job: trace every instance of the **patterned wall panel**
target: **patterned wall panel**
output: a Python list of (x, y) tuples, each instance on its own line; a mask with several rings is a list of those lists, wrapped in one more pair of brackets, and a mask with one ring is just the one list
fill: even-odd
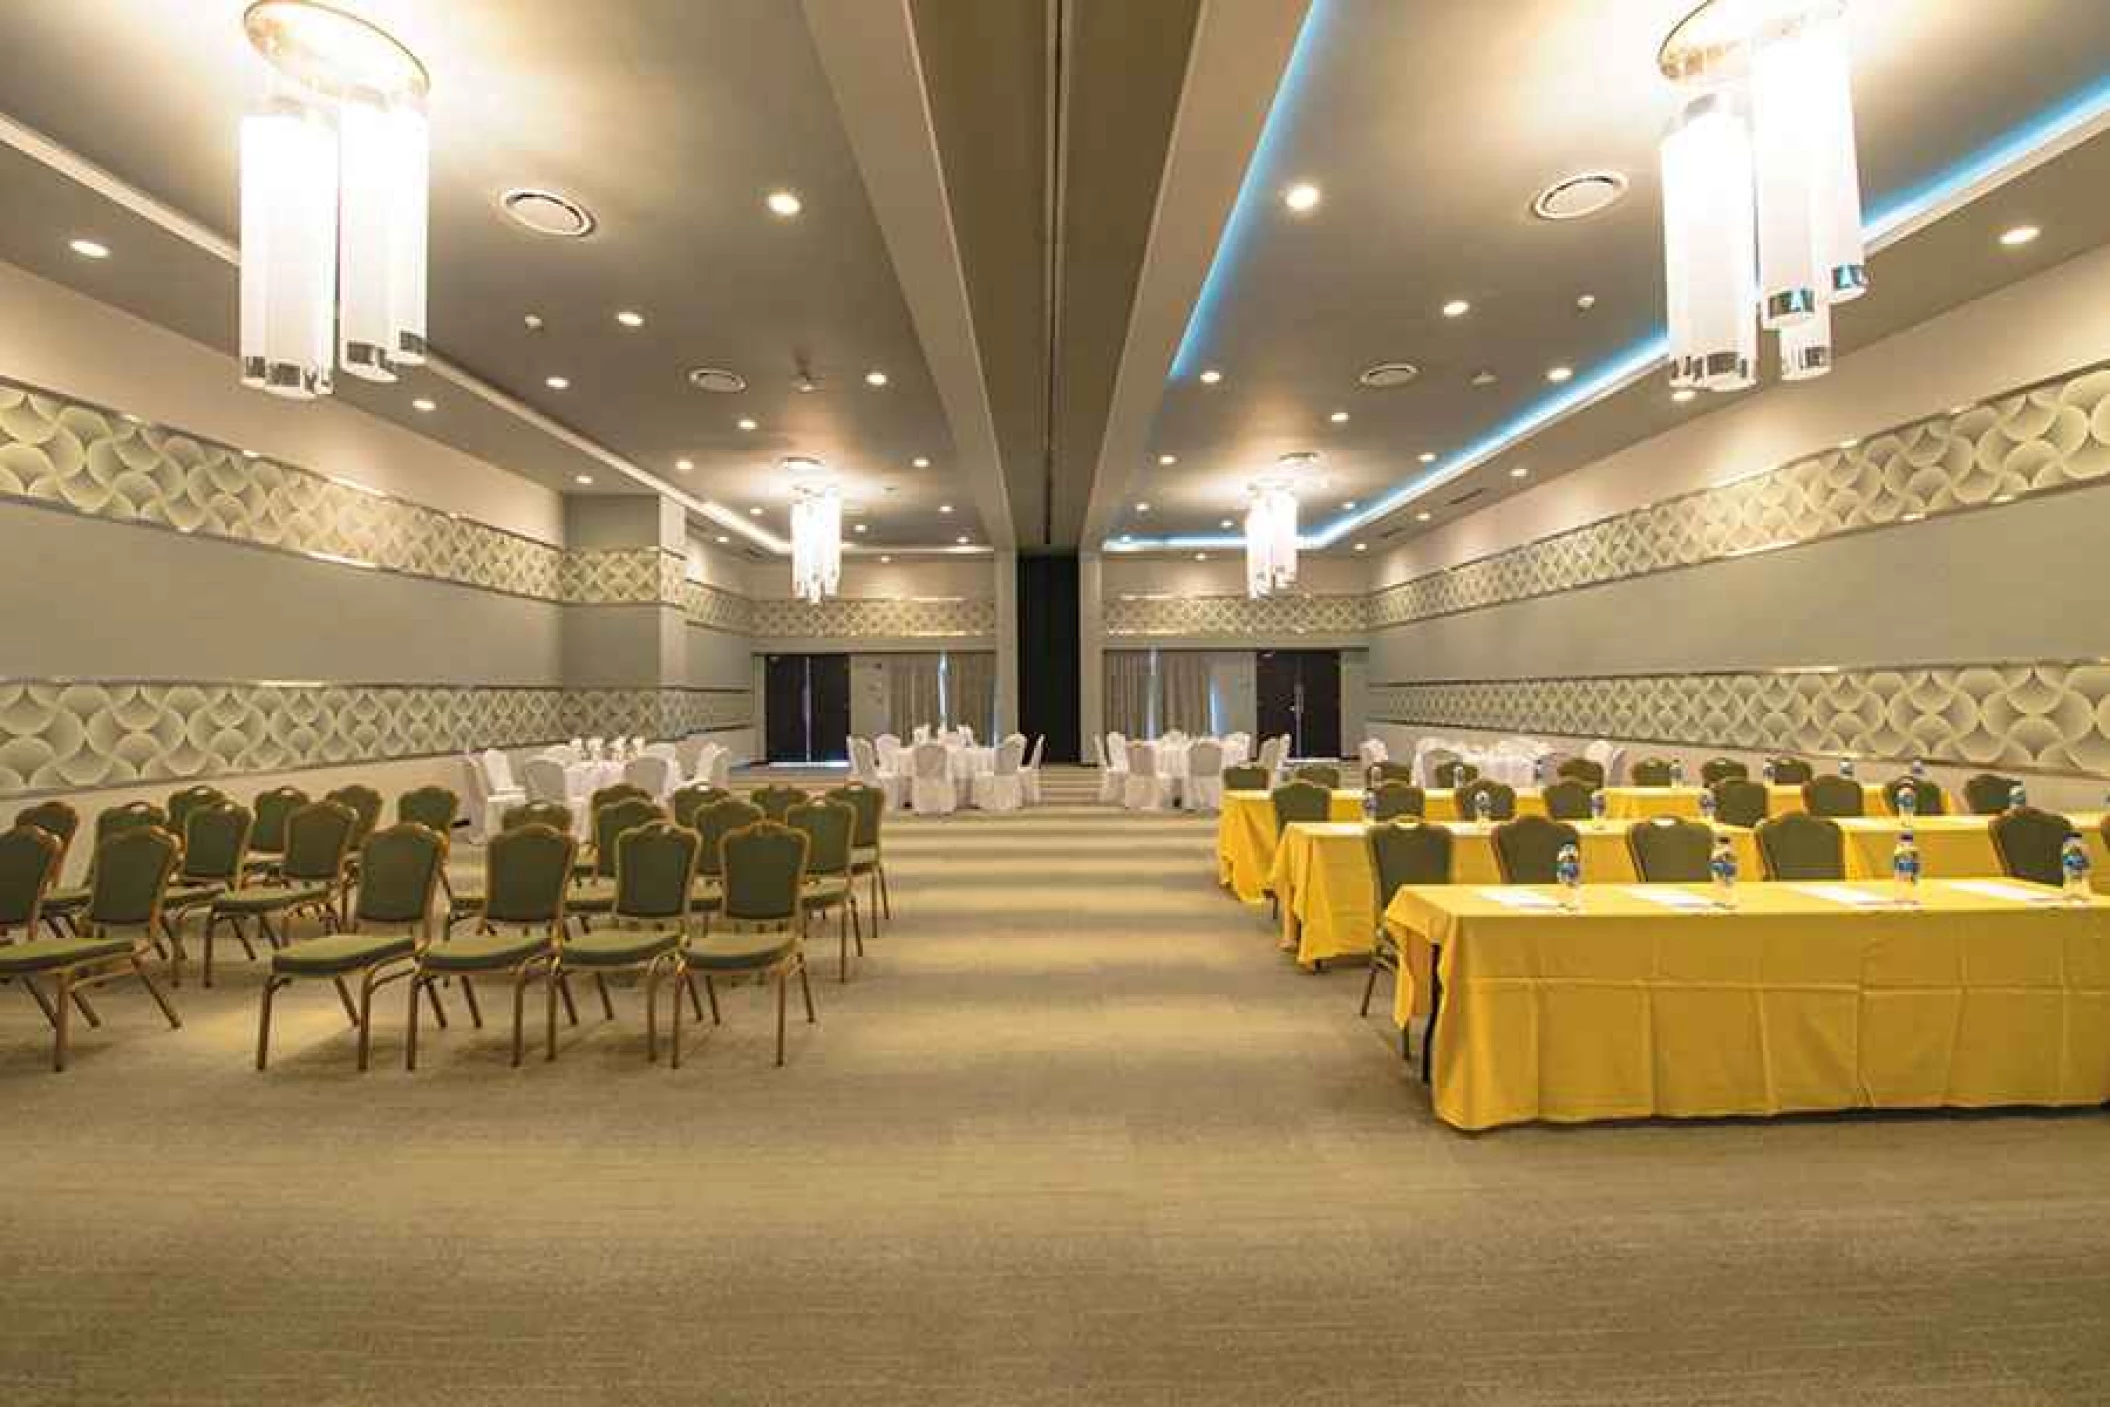
[(586, 734), (638, 733), (658, 737), (751, 726), (754, 705), (749, 690), (492, 688), (430, 685), (335, 685), (95, 681), (0, 681), (0, 796), (243, 774), (442, 754), (473, 746), (515, 746)]
[(2094, 368), (2001, 395), (1952, 415), (1944, 413), (1724, 485), (1688, 494), (1377, 591), (1372, 598), (1371, 623), (1378, 629), (1652, 572), (2015, 499), (2029, 494), (2110, 481), (2110, 369)]
[(1242, 641), (1289, 636), (1359, 634), (1368, 629), (1368, 598), (1361, 595), (1294, 595), (1252, 599), (1242, 596), (1151, 596), (1112, 597), (1103, 603), (1104, 632), (1110, 637), (1223, 637)]
[(678, 589), (670, 592), (666, 569), (670, 561), (677, 575), (683, 565), (680, 557), (653, 547), (612, 549), (572, 549), (562, 553), (558, 599), (573, 604), (679, 604)]
[(839, 597), (818, 603), (763, 597), (752, 602), (752, 634), (766, 638), (849, 639), (986, 637), (997, 633), (995, 601), (988, 598), (910, 598), (900, 599)]
[(698, 581), (683, 579), (678, 586), (677, 596), (688, 622), (699, 627), (739, 634), (754, 634), (755, 604), (750, 598)]
[(2110, 662), (2050, 662), (1736, 673), (1710, 673), (1373, 684), (1368, 713), (1373, 721), (1414, 726), (1608, 738), (1792, 753), (1902, 759), (1918, 757), (1967, 765), (2110, 774)]

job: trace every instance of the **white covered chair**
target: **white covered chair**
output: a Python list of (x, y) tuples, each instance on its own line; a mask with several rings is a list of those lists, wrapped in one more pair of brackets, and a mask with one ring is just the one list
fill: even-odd
[(1130, 742), (1126, 749), (1128, 766), (1123, 793), (1123, 803), (1126, 809), (1152, 811), (1165, 809), (1169, 799), (1168, 779), (1156, 774), (1156, 751), (1148, 742)]
[(1270, 788), (1280, 775), (1289, 742), (1287, 734), (1267, 739), (1262, 743), (1258, 759), (1259, 764), (1269, 772)]
[(1365, 770), (1390, 760), (1387, 746), (1381, 739), (1371, 738), (1363, 741), (1358, 748), (1358, 758)]
[(857, 779), (882, 791), (886, 808), (899, 810), (906, 804), (907, 776), (884, 763), (872, 741), (852, 737), (850, 743), (852, 772)]
[(467, 754), (463, 759), (465, 775), (467, 802), (465, 813), (474, 829), (471, 838), (480, 841), (501, 830), (504, 811), (527, 801), (526, 793), (517, 787), (502, 793), (493, 791), (482, 758)]
[(975, 742), (973, 730), (969, 725), (963, 723), (956, 729), (960, 743), (965, 746), (973, 746)]
[(1099, 796), (1101, 802), (1125, 805), (1125, 785), (1128, 773), (1127, 743), (1123, 735), (1116, 731), (1110, 731), (1105, 737), (1103, 744), (1104, 767), (1102, 771)]
[(1222, 778), (1226, 749), (1219, 741), (1205, 738), (1192, 744), (1188, 752), (1188, 768), (1184, 799), (1188, 810), (1216, 812), (1221, 810), (1223, 790)]
[(653, 753), (646, 753), (632, 758), (624, 765), (623, 778), (626, 783), (643, 789), (653, 798), (664, 798), (672, 791), (676, 780), (676, 767), (672, 759)]
[(1023, 756), (1023, 740), (1009, 738), (994, 751), (992, 772), (976, 775), (972, 782), (973, 803), (978, 809), (994, 812), (1017, 811), (1024, 803), (1024, 791), (1020, 773)]
[(899, 772), (904, 771), (897, 759), (902, 747), (900, 738), (890, 732), (882, 732), (873, 742), (880, 772)]
[(569, 799), (565, 767), (551, 759), (538, 757), (527, 760), (522, 767), (522, 784), (527, 800), (568, 803)]
[(1021, 769), (1021, 781), (1025, 804), (1037, 805), (1041, 799), (1041, 765), (1046, 735), (1042, 733), (1034, 739), (1030, 755)]
[(918, 744), (931, 740), (931, 727), (927, 724), (918, 724), (913, 727), (911, 742)]
[(927, 740), (916, 744), (910, 751), (911, 768), (910, 791), (911, 809), (922, 814), (948, 814), (957, 808), (957, 797), (949, 766), (948, 752), (944, 745), (934, 740)]

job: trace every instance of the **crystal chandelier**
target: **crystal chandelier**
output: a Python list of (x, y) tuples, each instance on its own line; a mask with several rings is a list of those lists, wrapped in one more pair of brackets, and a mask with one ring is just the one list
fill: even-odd
[(256, 0), (244, 14), (245, 33), (270, 67), (264, 99), (243, 119), (240, 144), (240, 369), (243, 383), (294, 400), (331, 394), (334, 368), (364, 379), (391, 383), (400, 368), (426, 361), (426, 255), (429, 148), (426, 70), (400, 42), (364, 20), (310, 0)]
[(1288, 455), (1278, 462), (1277, 472), (1257, 480), (1250, 486), (1248, 511), (1245, 520), (1245, 536), (1248, 597), (1264, 598), (1293, 587), (1297, 578), (1298, 528), (1298, 504), (1294, 490), (1298, 471), (1317, 459), (1313, 454)]
[(809, 458), (785, 459), (782, 467), (795, 476), (793, 484), (794, 500), (791, 512), (792, 584), (795, 597), (814, 604), (837, 594), (841, 572), (842, 540), (842, 505), (839, 490), (833, 482), (817, 477), (823, 470), (819, 462)]
[(1659, 55), (1659, 67), (1687, 95), (1661, 144), (1665, 265), (1672, 385), (1730, 392), (1751, 386), (1758, 378), (1760, 328), (1776, 333), (1782, 378), (1797, 381), (1827, 373), (1832, 363), (1831, 307), (1861, 296), (1867, 285), (1843, 0), (1709, 0), (1674, 29)]

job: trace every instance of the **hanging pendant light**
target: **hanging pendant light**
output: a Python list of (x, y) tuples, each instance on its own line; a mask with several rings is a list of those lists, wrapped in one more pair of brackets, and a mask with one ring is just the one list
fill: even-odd
[(243, 383), (289, 399), (307, 399), (331, 393), (332, 321), (336, 285), (337, 183), (338, 138), (326, 113), (291, 93), (279, 92), (242, 121), (240, 143), (242, 261), (240, 272), (240, 373)]
[(1273, 473), (1254, 482), (1249, 489), (1249, 503), (1244, 525), (1248, 592), (1250, 599), (1264, 598), (1294, 587), (1298, 570), (1298, 501), (1294, 490), (1300, 477), (1318, 462), (1316, 454), (1302, 453), (1282, 456)]
[(838, 593), (841, 571), (841, 497), (836, 483), (821, 477), (826, 471), (818, 460), (802, 456), (788, 458), (779, 466), (793, 477), (794, 502), (791, 512), (792, 584), (795, 597), (816, 604)]

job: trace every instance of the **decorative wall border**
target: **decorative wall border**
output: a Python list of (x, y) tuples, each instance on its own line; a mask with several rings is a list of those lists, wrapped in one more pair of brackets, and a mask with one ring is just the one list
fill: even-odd
[(946, 597), (869, 598), (835, 597), (817, 603), (779, 598), (758, 598), (751, 600), (750, 632), (760, 639), (856, 640), (861, 639), (944, 639), (992, 637), (997, 634), (997, 613), (994, 598)]
[(526, 746), (584, 734), (637, 734), (661, 738), (753, 727), (753, 691), (745, 688), (582, 688), (407, 684), (332, 684), (274, 681), (167, 681), (50, 679), (0, 681), (0, 797), (17, 797), (455, 754), (470, 748)]
[(1913, 421), (1720, 485), (1705, 487), (1377, 590), (1370, 597), (1369, 628), (1382, 629), (1591, 586), (1925, 519), (1935, 515), (2005, 505), (2020, 498), (2110, 482), (2110, 363), (2099, 363)]
[(1107, 638), (1216, 637), (1245, 640), (1313, 635), (1362, 634), (1369, 628), (1368, 596), (1348, 594), (1285, 595), (1254, 599), (1232, 595), (1124, 594), (1102, 602), (1102, 631)]
[(2110, 660), (1868, 666), (1541, 678), (1376, 683), (1369, 686), (1369, 721), (1411, 727), (1472, 729), (1821, 756), (1846, 756), (2073, 774), (2110, 775)]

